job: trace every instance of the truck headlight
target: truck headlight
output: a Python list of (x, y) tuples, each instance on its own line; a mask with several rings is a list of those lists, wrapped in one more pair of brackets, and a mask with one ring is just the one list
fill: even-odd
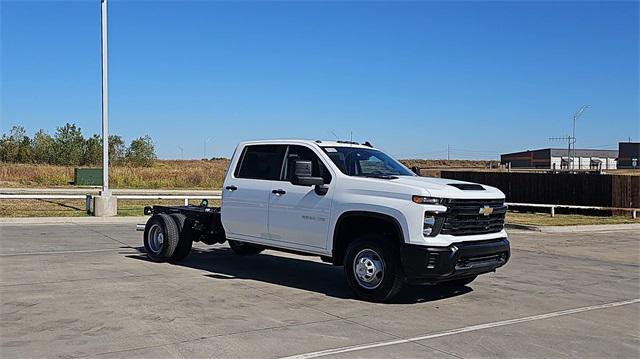
[(442, 204), (443, 199), (441, 198), (430, 197), (414, 195), (412, 196), (412, 200), (414, 203), (421, 204), (430, 204), (435, 205)]
[(436, 220), (435, 217), (430, 215), (426, 214), (424, 218), (423, 231), (423, 235), (425, 236), (429, 236), (432, 234), (435, 224)]

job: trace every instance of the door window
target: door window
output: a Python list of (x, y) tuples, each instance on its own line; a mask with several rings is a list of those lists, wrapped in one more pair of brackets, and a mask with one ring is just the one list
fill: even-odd
[(283, 161), (287, 146), (285, 145), (252, 145), (246, 147), (242, 158), (236, 170), (235, 175), (238, 178), (256, 179), (265, 180), (280, 180), (282, 169)]
[(291, 181), (293, 177), (294, 162), (297, 160), (306, 160), (312, 162), (312, 177), (322, 177), (324, 180), (325, 184), (331, 183), (332, 177), (328, 169), (324, 165), (318, 156), (310, 149), (304, 146), (296, 145), (290, 145), (287, 155), (287, 161), (285, 162), (284, 177), (286, 181)]

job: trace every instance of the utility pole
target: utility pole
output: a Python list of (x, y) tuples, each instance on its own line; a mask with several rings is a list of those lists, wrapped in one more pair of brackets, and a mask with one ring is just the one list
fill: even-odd
[(184, 151), (182, 147), (180, 146), (178, 146), (179, 151), (180, 149), (181, 155), (181, 160), (184, 160)]
[(448, 143), (447, 148), (447, 160), (450, 160), (450, 146)]
[(570, 147), (574, 148), (573, 149), (571, 157), (571, 165), (573, 171), (575, 164), (575, 154), (576, 132), (576, 122), (577, 120), (582, 114), (586, 109), (590, 107), (589, 105), (584, 105), (574, 114), (573, 119), (573, 127), (572, 138), (570, 142)]

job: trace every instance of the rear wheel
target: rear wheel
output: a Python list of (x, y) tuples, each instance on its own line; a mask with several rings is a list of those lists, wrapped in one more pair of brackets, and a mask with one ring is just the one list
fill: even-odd
[(191, 250), (193, 242), (193, 232), (191, 220), (190, 220), (183, 214), (179, 214), (177, 213), (169, 215), (173, 218), (178, 228), (179, 234), (179, 241), (173, 254), (169, 260), (173, 262), (181, 261), (188, 256)]
[(228, 240), (229, 245), (232, 250), (235, 254), (242, 255), (254, 255), (258, 254), (264, 250), (264, 248), (260, 246), (244, 242), (232, 240)]
[(173, 254), (177, 246), (179, 239), (179, 234), (177, 226), (173, 219), (168, 214), (155, 214), (146, 223), (143, 239), (144, 246), (148, 256), (152, 261), (161, 262), (168, 260)]
[(347, 249), (345, 257), (344, 268), (348, 284), (359, 298), (373, 302), (384, 302), (389, 300), (398, 293), (402, 286), (403, 279), (400, 267), (399, 254), (397, 249), (391, 241), (381, 235), (366, 235), (351, 243)]

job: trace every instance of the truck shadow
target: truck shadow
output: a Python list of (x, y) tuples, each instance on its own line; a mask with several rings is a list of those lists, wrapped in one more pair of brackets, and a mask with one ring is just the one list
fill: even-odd
[[(210, 272), (206, 277), (217, 280), (227, 280), (240, 279), (257, 281), (324, 294), (331, 297), (346, 299), (357, 299), (347, 285), (342, 267), (338, 267), (325, 263), (309, 260), (302, 257), (287, 257), (275, 255), (268, 251), (255, 256), (240, 256), (233, 253), (229, 248), (219, 247), (206, 250), (195, 248), (185, 260), (172, 264)], [(430, 302), (457, 296), (473, 291), (470, 287), (451, 289), (438, 286), (420, 286), (406, 284), (390, 304), (410, 304), (424, 302)], [(142, 254), (138, 255), (129, 255), (126, 257), (142, 260), (148, 260), (142, 247), (136, 249)]]

